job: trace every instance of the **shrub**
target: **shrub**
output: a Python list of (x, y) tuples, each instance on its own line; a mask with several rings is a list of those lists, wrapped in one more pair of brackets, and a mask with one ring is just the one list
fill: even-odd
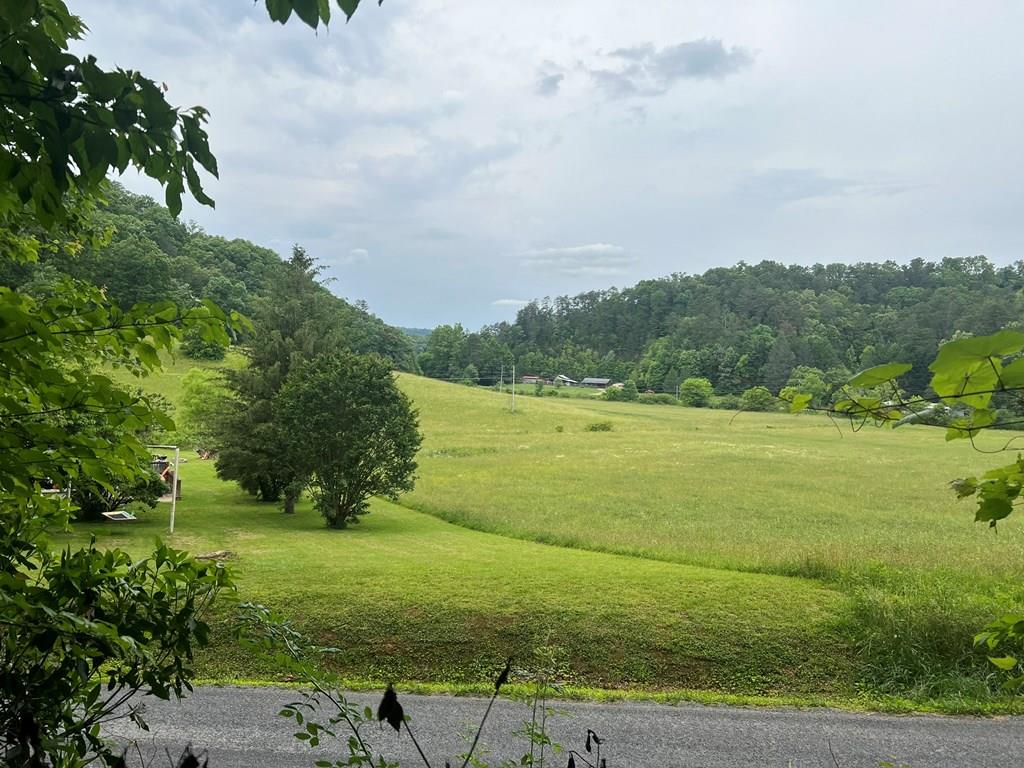
[(742, 408), (741, 397), (733, 394), (727, 394), (713, 397), (709, 405), (714, 409), (738, 411)]
[(779, 410), (779, 401), (770, 391), (763, 387), (754, 387), (744, 391), (740, 399), (741, 406), (744, 410), (766, 412)]
[(648, 404), (671, 405), (679, 405), (679, 401), (672, 395), (665, 393), (657, 393), (655, 394), (643, 394), (639, 395), (638, 400), (641, 403)]
[(77, 519), (92, 521), (100, 520), (104, 512), (111, 512), (132, 503), (143, 504), (153, 509), (161, 496), (169, 489), (154, 471), (141, 476), (129, 483), (120, 483), (113, 486), (113, 490), (105, 488), (97, 482), (81, 475), (71, 486), (71, 500), (78, 509), (75, 514)]
[(709, 380), (705, 378), (688, 378), (680, 384), (679, 398), (683, 405), (694, 407), (707, 407), (710, 402), (713, 395), (713, 386)]
[(585, 428), (586, 431), (593, 432), (609, 432), (613, 430), (613, 426), (611, 422), (605, 421), (600, 422), (595, 422), (588, 424)]

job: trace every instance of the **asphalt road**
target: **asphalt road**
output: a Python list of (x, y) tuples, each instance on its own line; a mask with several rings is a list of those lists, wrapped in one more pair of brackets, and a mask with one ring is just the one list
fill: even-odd
[[(778, 710), (634, 703), (599, 704), (567, 702), (556, 705), (564, 712), (553, 720), (548, 731), (555, 740), (581, 752), (588, 727), (604, 738), (602, 753), (609, 768), (735, 768), (739, 766), (875, 768), (885, 761), (914, 768), (993, 766), (1024, 766), (1024, 717), (990, 719), (862, 714), (825, 710)], [(146, 717), (152, 729), (148, 735), (127, 724), (116, 725), (120, 737), (137, 737), (138, 752), (132, 751), (129, 765), (170, 766), (188, 742), (208, 750), (210, 768), (274, 768), (311, 767), (315, 760), (348, 756), (342, 742), (329, 751), (313, 750), (293, 737), (295, 723), (277, 715), (282, 705), (297, 698), (296, 691), (271, 688), (204, 688), (180, 703), (146, 702)], [(467, 736), (486, 708), (486, 700), (451, 697), (399, 696), (415, 732), (434, 768), (441, 768), (468, 748)], [(482, 756), (494, 762), (523, 755), (526, 742), (513, 735), (529, 712), (522, 703), (498, 700), (482, 735)], [(388, 759), (400, 759), (403, 766), (422, 766), (407, 736), (373, 724), (363, 736)], [(352, 699), (375, 708), (380, 696), (354, 695)], [(546, 764), (560, 768), (568, 761), (564, 755)]]

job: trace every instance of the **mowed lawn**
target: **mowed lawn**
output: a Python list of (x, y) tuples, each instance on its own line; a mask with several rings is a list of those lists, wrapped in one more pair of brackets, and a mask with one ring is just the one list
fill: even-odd
[[(726, 692), (850, 696), (856, 676), (851, 653), (836, 627), (843, 596), (810, 580), (716, 570), (542, 545), (473, 531), (379, 500), (361, 523), (344, 531), (328, 530), (306, 503), (295, 516), (285, 516), (276, 505), (259, 503), (215, 477), (212, 462), (192, 459), (182, 467), (183, 492), (174, 536), (166, 536), (167, 504), (131, 523), (77, 526), (77, 535), (96, 534), (101, 544), (122, 546), (143, 554), (156, 535), (196, 554), (226, 549), (235, 555), (230, 563), (238, 583), (238, 600), (255, 600), (277, 608), (320, 643), (340, 648), (328, 664), (345, 675), (363, 679), (475, 682), (488, 679), (510, 654), (526, 665), (538, 646), (557, 646), (565, 678), (579, 684), (605, 686), (643, 685), (651, 689), (700, 688)], [(227, 608), (222, 610), (218, 645), (201, 658), (201, 674), (219, 678), (274, 678), (274, 670), (243, 652), (227, 638)]]

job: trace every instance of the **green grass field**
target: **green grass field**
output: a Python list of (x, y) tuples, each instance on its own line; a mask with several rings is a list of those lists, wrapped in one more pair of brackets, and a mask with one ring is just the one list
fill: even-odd
[[(920, 706), (931, 700), (946, 709), (977, 709), (993, 702), (984, 658), (970, 650), (970, 635), (995, 613), (1024, 604), (1024, 535), (1012, 519), (996, 534), (971, 521), (971, 508), (955, 502), (946, 482), (998, 462), (927, 428), (839, 434), (827, 420), (811, 416), (765, 415), (557, 398), (518, 397), (516, 414), (508, 412), (508, 395), (402, 375), (401, 385), (419, 407), (424, 437), (417, 488), (397, 505), (378, 501), (361, 524), (346, 531), (327, 531), (307, 505), (291, 518), (216, 479), (211, 462), (193, 460), (182, 469), (185, 490), (173, 543), (198, 553), (219, 549), (234, 551), (240, 600), (259, 600), (282, 610), (322, 643), (342, 649), (329, 663), (349, 678), (467, 684), (484, 680), (510, 652), (524, 659), (538, 645), (557, 646), (568, 679), (579, 685), (679, 689), (849, 702), (865, 695), (909, 697)], [(274, 679), (274, 670), (241, 653), (221, 632), (218, 645), (203, 657), (202, 674), (215, 678)], [(161, 507), (135, 523), (82, 526), (102, 539), (141, 551), (167, 522)], [(174, 378), (150, 379), (146, 385), (175, 399)], [(611, 422), (609, 432), (587, 431), (594, 422)], [(178, 361), (170, 370), (180, 378), (189, 363)]]
[[(507, 411), (507, 396), (406, 376), (402, 386), (420, 408), (425, 441), (420, 457), (420, 481), (403, 504), (473, 528), (556, 544), (721, 568), (832, 578), (850, 571), (869, 573), (880, 567), (929, 571), (949, 568), (1004, 577), (1020, 574), (1024, 556), (1020, 523), (1010, 518), (997, 535), (973, 522), (970, 505), (956, 502), (947, 482), (967, 471), (979, 472), (1005, 458), (977, 454), (965, 440), (945, 444), (942, 430), (924, 427), (839, 433), (828, 419), (630, 404), (517, 397), (517, 413)], [(612, 423), (612, 432), (587, 432), (586, 426), (599, 420)]]

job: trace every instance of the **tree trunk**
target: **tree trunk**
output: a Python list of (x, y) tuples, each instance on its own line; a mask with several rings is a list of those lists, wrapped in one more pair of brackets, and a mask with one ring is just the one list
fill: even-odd
[(286, 491), (284, 499), (283, 510), (285, 514), (294, 514), (298, 494), (290, 491)]

